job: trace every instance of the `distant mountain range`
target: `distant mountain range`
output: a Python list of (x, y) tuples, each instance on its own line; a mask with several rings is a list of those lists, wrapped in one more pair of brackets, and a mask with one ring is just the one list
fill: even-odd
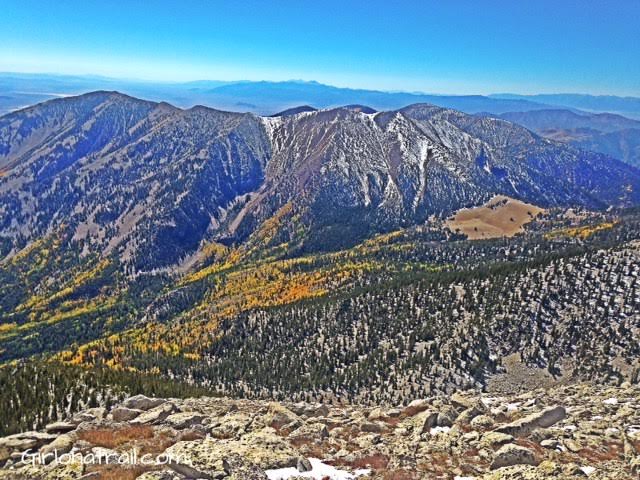
[(270, 115), (280, 111), (305, 105), (317, 108), (330, 108), (352, 104), (362, 104), (377, 110), (387, 110), (398, 109), (414, 103), (427, 103), (468, 113), (486, 112), (493, 114), (549, 109), (559, 105), (572, 110), (582, 109), (597, 112), (618, 112), (628, 116), (640, 118), (639, 98), (578, 96), (568, 95), (521, 96), (505, 94), (484, 96), (480, 95), (441, 95), (399, 92), (387, 92), (362, 89), (340, 88), (315, 82), (297, 81), (272, 82), (262, 81), (240, 81), (236, 82), (202, 81), (180, 83), (135, 81), (93, 76), (71, 76), (36, 74), (0, 73), (0, 114), (60, 96), (75, 95), (98, 90), (115, 90), (137, 97), (153, 101), (167, 101), (181, 108), (189, 108), (199, 104), (223, 110)]
[(506, 94), (497, 94), (489, 95), (490, 98), (512, 100), (520, 100), (582, 110), (590, 112), (608, 112), (623, 115), (640, 120), (640, 98), (636, 97), (623, 97), (608, 95), (596, 95), (574, 94), (546, 94), (528, 95)]

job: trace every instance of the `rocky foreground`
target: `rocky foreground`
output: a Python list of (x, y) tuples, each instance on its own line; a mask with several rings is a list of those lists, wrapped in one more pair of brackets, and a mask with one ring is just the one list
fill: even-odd
[(102, 407), (86, 410), (65, 421), (49, 425), (45, 432), (29, 432), (0, 438), (0, 479), (120, 479), (161, 480), (196, 479), (272, 480), (285, 479), (443, 479), (631, 479), (640, 477), (640, 386), (610, 387), (578, 384), (502, 397), (474, 392), (458, 392), (447, 398), (422, 399), (400, 408), (372, 408), (310, 404), (272, 403), (221, 398), (177, 399), (153, 399), (142, 396), (132, 397), (108, 410)]

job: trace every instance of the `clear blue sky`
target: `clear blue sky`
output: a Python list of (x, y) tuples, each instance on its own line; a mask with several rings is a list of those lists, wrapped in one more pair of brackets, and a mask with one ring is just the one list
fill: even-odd
[(640, 96), (640, 0), (460, 0), (364, 1), (246, 0), (220, 1), (208, 0), (0, 0), (0, 71), (88, 74), (169, 81), (208, 79), (235, 80), (273, 80), (304, 79), (337, 85), (378, 89), (454, 93), (512, 92), (517, 93), (575, 92)]

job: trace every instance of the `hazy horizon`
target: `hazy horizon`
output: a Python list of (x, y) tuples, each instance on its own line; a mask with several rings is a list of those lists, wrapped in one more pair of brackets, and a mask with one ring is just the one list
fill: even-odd
[(0, 26), (0, 70), (10, 72), (93, 75), (150, 82), (179, 83), (209, 79), (224, 81), (286, 81), (294, 78), (347, 88), (457, 95), (511, 92), (524, 95), (573, 92), (595, 95), (640, 96), (640, 60), (630, 46), (640, 44), (640, 34), (634, 20), (640, 16), (640, 3), (629, 1), (616, 2), (615, 7), (593, 2), (543, 0), (532, 5), (497, 1), (484, 2), (481, 9), (472, 1), (407, 3), (403, 1), (391, 7), (385, 3), (357, 2), (316, 5), (285, 1), (273, 6), (251, 1), (234, 4), (191, 0), (180, 4), (180, 10), (168, 0), (157, 1), (152, 9), (143, 3), (95, 4), (71, 0), (54, 4), (35, 0), (15, 1), (4, 2)]
[(201, 83), (217, 83), (221, 86), (227, 84), (252, 83), (288, 83), (315, 84), (342, 89), (359, 90), (367, 90), (385, 93), (400, 93), (412, 95), (457, 96), (481, 96), (504, 95), (513, 95), (527, 97), (534, 97), (540, 95), (568, 95), (602, 97), (640, 98), (640, 94), (636, 96), (632, 95), (594, 94), (582, 91), (563, 91), (523, 93), (518, 91), (503, 91), (491, 90), (486, 93), (453, 93), (434, 91), (426, 91), (402, 89), (379, 89), (362, 86), (347, 86), (326, 82), (321, 82), (315, 79), (287, 78), (276, 80), (239, 78), (227, 80), (223, 80), (216, 78), (195, 78), (182, 81), (156, 79), (148, 79), (132, 77), (103, 75), (92, 73), (83, 73), (71, 74), (40, 71), (6, 71), (0, 70), (0, 75), (11, 76), (25, 76), (94, 79), (106, 81), (138, 83), (148, 85), (176, 86)]

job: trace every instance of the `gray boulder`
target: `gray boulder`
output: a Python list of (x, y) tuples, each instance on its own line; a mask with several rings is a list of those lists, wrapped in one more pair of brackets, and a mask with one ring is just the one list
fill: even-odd
[(70, 431), (75, 430), (76, 424), (69, 422), (55, 422), (50, 424), (46, 425), (45, 430), (48, 433), (66, 433)]
[(95, 408), (91, 408), (80, 412), (76, 414), (72, 417), (71, 422), (78, 425), (85, 422), (90, 422), (102, 420), (106, 417), (106, 409), (102, 407), (97, 407)]
[(193, 426), (202, 424), (205, 416), (196, 412), (179, 412), (169, 415), (164, 421), (172, 427), (179, 430), (188, 428)]
[(304, 457), (300, 457), (298, 460), (297, 465), (297, 470), (300, 472), (307, 472), (312, 471), (313, 468), (309, 459)]
[(72, 433), (67, 433), (59, 436), (49, 444), (44, 446), (40, 450), (40, 454), (47, 460), (51, 461), (56, 455), (59, 456), (69, 452), (73, 447), (76, 439), (76, 435)]
[(496, 432), (504, 433), (515, 436), (527, 436), (534, 430), (538, 428), (547, 428), (566, 418), (566, 411), (564, 407), (560, 406), (556, 406), (545, 409), (540, 412), (534, 413), (510, 423), (496, 428)]
[(154, 424), (159, 423), (163, 421), (173, 413), (177, 410), (174, 404), (168, 403), (164, 403), (141, 414), (132, 420), (130, 423), (134, 425), (149, 424)]
[(498, 468), (507, 467), (515, 465), (537, 465), (538, 463), (533, 452), (533, 451), (521, 446), (513, 444), (508, 444), (503, 446), (497, 451), (491, 464), (491, 469), (493, 470)]
[(125, 407), (115, 407), (111, 412), (111, 417), (113, 421), (118, 422), (127, 422), (132, 420), (140, 415), (145, 410), (136, 409), (132, 409)]
[(136, 395), (125, 400), (121, 405), (130, 409), (145, 410), (149, 410), (165, 403), (166, 403), (166, 399), (156, 398), (150, 398), (143, 395)]

